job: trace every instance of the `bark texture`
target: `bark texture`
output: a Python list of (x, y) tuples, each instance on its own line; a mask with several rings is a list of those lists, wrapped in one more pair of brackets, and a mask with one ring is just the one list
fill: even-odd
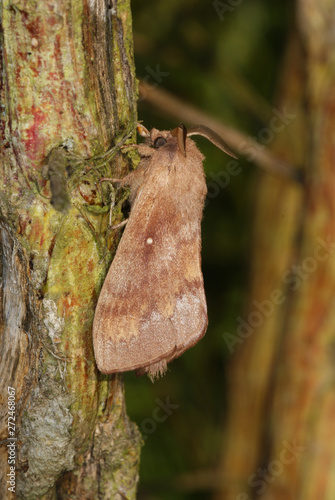
[[(17, 498), (135, 498), (140, 446), (140, 434), (126, 416), (122, 380), (118, 377), (103, 377), (96, 369), (92, 348), (91, 329), (96, 301), (119, 235), (108, 230), (111, 188), (98, 182), (101, 176), (121, 177), (128, 169), (129, 161), (113, 146), (133, 132), (136, 121), (136, 86), (134, 74), (131, 18), (129, 0), (62, 0), (58, 2), (22, 0), (12, 2), (4, 0), (1, 5), (1, 111), (0, 132), (2, 141), (0, 171), (2, 189), (0, 194), (1, 278), (1, 368), (1, 435), (0, 498), (7, 498), (8, 448), (7, 407), (8, 387), (15, 388), (16, 406), (15, 490)], [(113, 215), (116, 220), (121, 217), (121, 201), (116, 197)]]
[(220, 471), (222, 484), (221, 491), (214, 495), (215, 499), (310, 500), (335, 498), (335, 480), (333, 472), (335, 456), (335, 397), (333, 388), (334, 372), (335, 311), (334, 306), (335, 278), (335, 207), (334, 198), (335, 178), (334, 169), (335, 137), (334, 74), (335, 52), (333, 39), (335, 12), (334, 3), (326, 0), (298, 0), (297, 5), (297, 22), (298, 36), (291, 41), (282, 84), (282, 92), (278, 105), (296, 115), (286, 130), (288, 134), (283, 142), (277, 133), (273, 149), (293, 163), (305, 165), (306, 186), (301, 190), (262, 175), (258, 197), (255, 224), (255, 243), (249, 304), (244, 316), (244, 326), (238, 330), (230, 372), (230, 409)]

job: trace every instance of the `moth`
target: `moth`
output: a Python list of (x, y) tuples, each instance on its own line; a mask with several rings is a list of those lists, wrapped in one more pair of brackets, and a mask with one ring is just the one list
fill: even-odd
[(93, 326), (93, 343), (96, 362), (99, 370), (106, 374), (135, 370), (138, 375), (148, 373), (151, 379), (163, 374), (167, 368), (167, 364), (179, 356), (202, 338), (208, 326), (206, 299), (201, 264), (201, 223), (205, 198), (207, 191), (203, 166), (204, 157), (190, 136), (197, 134), (206, 137), (228, 154), (235, 156), (217, 134), (202, 125), (188, 130), (182, 125), (171, 131), (160, 131), (154, 128), (150, 132), (140, 124), (137, 131), (146, 139), (146, 144), (134, 145), (142, 158), (139, 167), (120, 181), (120, 186), (129, 186), (131, 209), (128, 221), (102, 288), (96, 308)]

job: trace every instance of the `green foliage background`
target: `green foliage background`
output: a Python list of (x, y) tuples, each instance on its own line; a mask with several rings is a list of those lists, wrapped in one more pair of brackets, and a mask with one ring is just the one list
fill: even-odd
[[(239, 159), (242, 170), (217, 196), (208, 201), (203, 219), (203, 269), (208, 306), (209, 326), (206, 336), (194, 347), (169, 366), (170, 370), (164, 378), (152, 384), (147, 377), (137, 378), (131, 373), (125, 375), (128, 413), (141, 429), (145, 439), (141, 460), (139, 499), (185, 500), (210, 499), (213, 492), (208, 484), (191, 488), (183, 488), (183, 480), (189, 475), (196, 477), (199, 471), (214, 471), (218, 463), (224, 435), (226, 387), (225, 371), (230, 355), (223, 335), (226, 331), (232, 334), (236, 331), (236, 318), (243, 315), (243, 304), (247, 292), (253, 207), (257, 194), (258, 166)], [(155, 83), (148, 68), (168, 73), (158, 85), (225, 123), (257, 138), (258, 131), (267, 126), (276, 103), (276, 95), (286, 43), (294, 18), (293, 4), (289, 1), (250, 0), (213, 2), (202, 0), (166, 1), (149, 0), (132, 2), (135, 44), (135, 59), (138, 78), (148, 78), (148, 83)], [(205, 168), (209, 181), (212, 173), (222, 173), (229, 158), (204, 140), (196, 139), (206, 159)], [(173, 129), (178, 123), (170, 121), (142, 101), (138, 108), (139, 117), (147, 128)], [(156, 409), (167, 398), (179, 408), (172, 410), (165, 421), (157, 422), (155, 417), (164, 418), (164, 411)], [(214, 4), (222, 11), (220, 17), (216, 10)]]

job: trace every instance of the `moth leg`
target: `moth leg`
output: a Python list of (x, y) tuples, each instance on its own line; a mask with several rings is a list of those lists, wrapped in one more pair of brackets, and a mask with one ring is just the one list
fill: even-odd
[[(126, 225), (129, 219), (128, 218), (118, 224), (111, 226), (110, 224), (110, 229), (113, 230), (120, 228)], [(111, 224), (111, 221), (110, 222)]]
[(122, 181), (122, 179), (113, 178), (103, 177), (101, 179), (100, 177), (100, 182), (106, 182), (104, 181), (113, 182), (117, 183)]
[(153, 155), (154, 151), (154, 150), (152, 147), (145, 144), (130, 144), (128, 145), (122, 146), (121, 149), (124, 149), (130, 147), (136, 148), (141, 157), (150, 157)]
[(109, 219), (109, 227), (113, 226), (112, 225), (112, 214), (115, 204), (115, 192), (114, 187), (111, 191), (110, 197), (111, 203), (110, 202)]
[[(116, 191), (112, 190), (111, 195), (111, 204), (109, 214), (109, 229), (114, 230), (123, 227), (128, 222), (128, 218), (123, 221), (122, 222), (115, 225), (112, 225), (112, 214), (115, 204), (115, 192)], [(125, 179), (133, 173), (129, 173), (126, 177), (122, 179), (110, 178), (105, 177), (100, 179), (101, 182), (107, 181), (109, 182), (116, 183), (120, 183), (120, 187), (126, 185)]]
[(132, 184), (134, 176), (135, 176), (136, 172), (137, 171), (133, 171), (128, 174), (123, 178), (121, 179), (104, 177), (99, 179), (102, 182), (106, 182), (117, 183), (120, 185), (117, 187), (122, 187), (129, 186)]

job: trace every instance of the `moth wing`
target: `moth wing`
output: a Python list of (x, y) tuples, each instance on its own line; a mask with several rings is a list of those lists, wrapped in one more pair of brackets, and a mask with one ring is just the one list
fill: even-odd
[[(193, 210), (190, 217), (187, 194), (181, 199), (176, 195), (160, 171), (158, 182), (147, 182), (134, 204), (128, 222), (100, 294), (94, 320), (93, 333), (95, 356), (99, 370), (105, 373), (122, 372), (146, 367), (171, 361), (197, 342), (205, 333), (207, 326), (207, 309), (201, 267), (201, 235), (202, 199), (199, 210)], [(201, 195), (205, 197), (206, 187), (204, 183)], [(159, 184), (159, 196), (157, 196), (157, 183)]]

